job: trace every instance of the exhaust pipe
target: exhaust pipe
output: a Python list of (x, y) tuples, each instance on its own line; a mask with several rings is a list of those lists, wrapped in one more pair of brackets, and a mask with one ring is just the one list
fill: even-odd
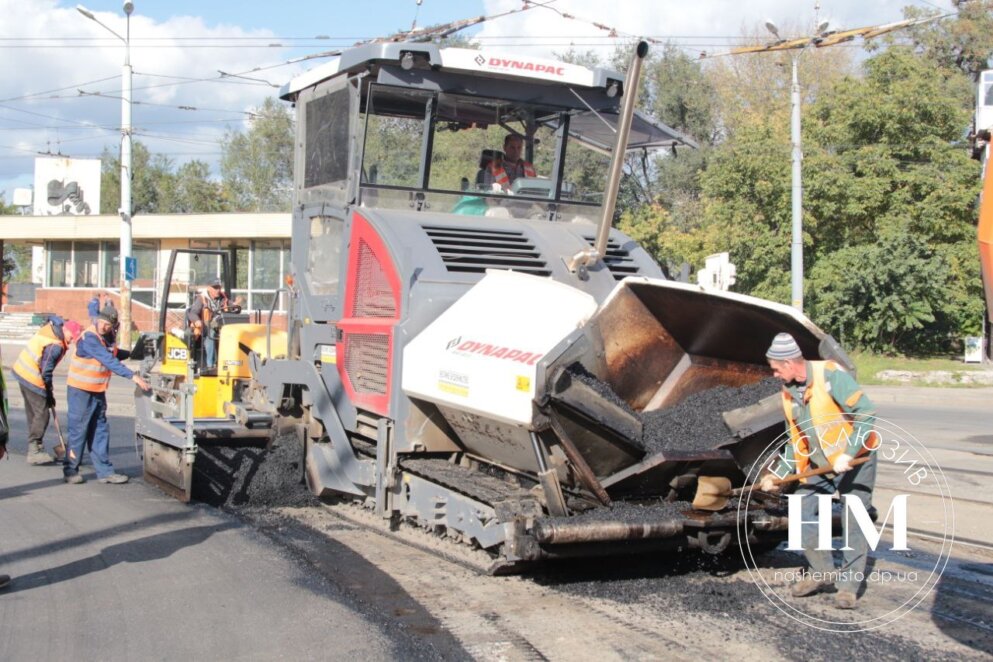
[(593, 249), (582, 251), (571, 258), (568, 263), (570, 270), (574, 272), (595, 263), (605, 255), (609, 234), (617, 199), (620, 180), (631, 127), (641, 74), (642, 64), (649, 50), (648, 42), (640, 41), (637, 46), (626, 75), (624, 85), (624, 96), (615, 144), (608, 173), (603, 210)]

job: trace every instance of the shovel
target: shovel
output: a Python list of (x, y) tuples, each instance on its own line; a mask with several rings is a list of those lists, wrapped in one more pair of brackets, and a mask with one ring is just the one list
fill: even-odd
[(61, 428), (58, 415), (54, 407), (51, 408), (51, 409), (55, 427), (59, 441), (59, 445), (55, 448), (56, 462), (57, 462), (66, 457), (68, 450)]
[[(709, 511), (719, 511), (726, 507), (730, 499), (737, 497), (755, 485), (732, 489), (730, 479), (723, 477), (715, 477), (699, 476), (696, 495), (692, 503), (694, 509)], [(802, 473), (789, 475), (774, 481), (777, 486), (798, 481), (805, 478), (834, 472), (831, 466), (809, 470)], [(850, 463), (853, 467), (863, 464), (873, 457), (868, 455), (854, 460)]]

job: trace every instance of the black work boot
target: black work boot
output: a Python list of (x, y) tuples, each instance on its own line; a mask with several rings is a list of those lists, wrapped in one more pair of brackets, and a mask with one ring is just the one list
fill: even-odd
[(27, 463), (31, 465), (38, 465), (51, 463), (55, 460), (51, 455), (46, 452), (41, 442), (33, 442), (29, 444), (26, 459)]

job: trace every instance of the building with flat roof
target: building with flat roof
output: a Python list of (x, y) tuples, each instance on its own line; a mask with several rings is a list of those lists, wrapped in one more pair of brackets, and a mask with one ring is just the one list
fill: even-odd
[[(224, 214), (136, 215), (132, 220), (133, 254), (137, 261), (137, 279), (132, 283), (133, 319), (138, 330), (152, 330), (155, 326), (170, 253), (173, 249), (208, 248), (227, 251), (233, 272), (231, 298), (241, 296), (246, 310), (268, 312), (275, 297), (280, 296), (275, 309), (286, 312), (285, 295), (277, 292), (288, 273), (291, 220), (290, 213), (228, 213)], [(0, 216), (0, 233), (5, 245), (28, 245), (32, 247), (31, 284), (16, 287), (17, 296), (3, 302), (3, 312), (55, 313), (79, 321), (87, 321), (86, 305), (95, 291), (105, 292), (117, 303), (120, 273), (119, 248), (121, 221), (118, 215), (13, 216)]]

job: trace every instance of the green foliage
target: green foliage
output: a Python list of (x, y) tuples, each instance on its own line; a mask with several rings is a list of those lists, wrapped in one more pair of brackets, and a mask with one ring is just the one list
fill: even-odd
[[(957, 12), (951, 18), (933, 21), (912, 27), (908, 30), (917, 50), (925, 56), (944, 68), (958, 70), (977, 81), (979, 72), (989, 68), (993, 54), (993, 0), (952, 0)], [(943, 10), (918, 7), (907, 7), (904, 14), (910, 19), (941, 14)]]
[(254, 113), (250, 128), (244, 132), (229, 130), (222, 141), (221, 171), (224, 188), (234, 210), (263, 212), (272, 211), (289, 211), (291, 203), (294, 130), (292, 117), (286, 105), (271, 96)]
[(228, 202), (224, 196), (221, 184), (211, 179), (208, 165), (197, 159), (184, 164), (177, 169), (174, 175), (163, 181), (163, 188), (160, 192), (161, 207), (168, 213), (218, 213), (228, 211)]
[(938, 323), (948, 290), (952, 286), (950, 266), (943, 256), (920, 238), (906, 232), (884, 237), (878, 242), (845, 247), (817, 262), (811, 271), (808, 289), (811, 315), (826, 327), (835, 331), (843, 343), (872, 351), (907, 353), (940, 347), (955, 330)]
[[(143, 143), (135, 141), (132, 147), (132, 176), (131, 193), (133, 214), (143, 214), (166, 213), (160, 202), (160, 195), (171, 177), (173, 164), (165, 155), (153, 155)], [(121, 168), (120, 155), (115, 156), (106, 148), (102, 154), (101, 193), (100, 214), (116, 214), (120, 206), (120, 172)]]
[(718, 127), (717, 108), (714, 103), (716, 92), (712, 81), (707, 77), (698, 60), (693, 60), (683, 51), (669, 42), (659, 51), (652, 52), (643, 72), (643, 88), (640, 94), (641, 107), (670, 126), (690, 136), (703, 145), (713, 144), (718, 137)]
[[(228, 211), (230, 206), (224, 197), (219, 183), (211, 179), (209, 168), (205, 162), (195, 160), (184, 164), (176, 170), (171, 160), (162, 155), (153, 155), (142, 142), (134, 142), (132, 160), (134, 175), (132, 182), (132, 214), (209, 213)], [(120, 204), (120, 160), (105, 149), (102, 158), (100, 214), (116, 214)]]

